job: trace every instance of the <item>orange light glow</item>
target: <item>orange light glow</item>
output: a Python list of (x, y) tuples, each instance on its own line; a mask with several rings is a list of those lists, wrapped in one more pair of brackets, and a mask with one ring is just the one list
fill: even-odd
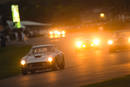
[(100, 39), (97, 38), (93, 40), (93, 44), (95, 45), (99, 45), (100, 43)]
[(91, 47), (95, 46), (93, 45), (95, 44), (91, 44)]
[(112, 40), (108, 40), (108, 44), (111, 45), (113, 44), (113, 41)]
[(24, 61), (23, 59), (21, 62), (21, 65), (25, 65), (26, 63), (25, 59)]
[(128, 43), (130, 43), (130, 36), (128, 39)]
[(54, 36), (52, 35), (50, 35), (50, 38), (54, 38)]
[(81, 47), (86, 48), (86, 45), (85, 44)]
[(62, 37), (65, 37), (65, 34), (63, 34)]
[(100, 17), (103, 18), (105, 17), (105, 14), (104, 13), (100, 13)]
[(54, 33), (51, 31), (48, 33), (51, 35)]
[(56, 30), (53, 32), (56, 34), (58, 34), (58, 31)]
[(54, 30), (49, 32), (49, 37), (52, 38), (56, 38), (65, 37), (66, 36), (66, 32), (64, 31)]
[(50, 63), (54, 60), (53, 59), (52, 57), (49, 57), (48, 60)]
[(64, 34), (67, 32), (63, 31), (60, 33)]
[(59, 37), (56, 33), (55, 36), (55, 38), (58, 38)]
[(81, 47), (83, 43), (82, 41), (77, 41), (76, 44), (77, 47), (80, 48), (81, 48)]

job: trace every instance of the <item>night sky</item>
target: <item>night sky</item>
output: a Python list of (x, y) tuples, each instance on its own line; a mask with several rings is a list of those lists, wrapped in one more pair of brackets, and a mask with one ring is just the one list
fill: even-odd
[[(100, 9), (99, 13), (100, 12), (104, 12), (110, 15), (116, 15), (122, 13), (129, 13), (130, 11), (130, 0), (16, 0), (20, 6), (20, 9), (21, 17), (24, 21), (24, 19), (32, 20), (43, 21), (43, 22), (50, 21), (50, 20), (54, 22), (60, 21), (59, 22), (63, 21), (67, 21), (68, 23), (68, 20), (75, 21), (81, 18), (81, 16), (88, 15), (84, 18), (86, 18), (90, 16), (94, 16), (98, 14), (92, 12), (95, 11), (93, 10)], [(1, 10), (3, 10), (0, 12), (5, 12), (5, 10), (6, 10), (10, 10), (6, 8), (10, 6), (5, 6), (4, 8), (0, 9)], [(0, 0), (0, 3), (4, 1), (4, 2), (9, 1), (16, 1), (14, 0)], [(6, 14), (10, 12), (6, 11), (8, 12)]]

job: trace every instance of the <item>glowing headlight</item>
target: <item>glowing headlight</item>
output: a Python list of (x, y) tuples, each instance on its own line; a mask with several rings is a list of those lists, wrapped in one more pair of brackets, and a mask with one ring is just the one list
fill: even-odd
[(25, 60), (21, 60), (21, 65), (25, 65), (26, 63), (26, 61)]
[(95, 46), (93, 45), (95, 44), (91, 44), (91, 47)]
[(66, 32), (64, 31), (52, 30), (54, 31), (50, 31), (49, 34), (50, 36), (48, 37), (52, 38), (56, 38), (65, 37), (66, 36)]
[(54, 33), (51, 31), (48, 33), (51, 35)]
[(58, 35), (62, 34), (60, 33), (62, 32), (57, 32)]
[(55, 37), (53, 36), (54, 32), (52, 31), (50, 31), (49, 34), (50, 34), (49, 37), (51, 38)]
[(77, 41), (76, 44), (77, 47), (80, 48), (81, 48), (82, 44), (83, 44), (82, 41)]
[(50, 34), (50, 38), (53, 38), (55, 36), (51, 35)]
[(65, 37), (65, 34), (63, 34), (62, 37)]
[(64, 34), (67, 32), (63, 31), (60, 33)]
[(130, 43), (130, 36), (128, 39), (128, 43)]
[(112, 40), (108, 40), (108, 44), (111, 45), (113, 44), (113, 41)]
[(56, 30), (53, 32), (56, 34), (58, 34), (58, 31)]
[(84, 45), (82, 45), (83, 48), (87, 48), (86, 47), (85, 43)]
[(63, 31), (61, 33), (63, 38), (64, 36), (65, 38), (66, 33), (67, 32)]
[(53, 58), (52, 57), (48, 57), (48, 62), (50, 62), (50, 64), (53, 60)]
[(99, 45), (100, 44), (100, 40), (98, 39), (94, 39), (93, 42), (95, 45)]

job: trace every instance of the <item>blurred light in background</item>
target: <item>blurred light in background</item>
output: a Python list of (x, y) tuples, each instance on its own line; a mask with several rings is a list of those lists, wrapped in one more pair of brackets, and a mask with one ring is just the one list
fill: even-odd
[(105, 14), (104, 13), (100, 13), (100, 18), (104, 18), (105, 16)]
[(86, 45), (85, 44), (81, 47), (86, 48)]
[(51, 36), (52, 34), (54, 33), (50, 31), (51, 32), (49, 32)]
[(108, 40), (108, 45), (112, 45), (113, 44), (113, 40)]
[(95, 46), (93, 45), (95, 44), (91, 43), (91, 47)]
[(66, 37), (66, 33), (67, 32), (58, 30), (54, 30), (49, 32), (49, 37), (52, 38), (59, 38)]
[(100, 39), (99, 38), (95, 38), (93, 41), (93, 44), (97, 46), (98, 45), (100, 44)]
[(128, 39), (128, 43), (130, 43), (130, 36)]
[(76, 44), (77, 47), (80, 48), (82, 47), (83, 42), (81, 41), (77, 41)]

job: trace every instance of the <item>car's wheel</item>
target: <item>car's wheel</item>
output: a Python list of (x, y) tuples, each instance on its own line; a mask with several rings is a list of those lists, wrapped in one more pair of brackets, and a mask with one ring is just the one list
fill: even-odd
[(56, 71), (56, 70), (60, 69), (59, 68), (56, 58), (54, 64), (53, 62), (52, 70)]
[(28, 74), (28, 71), (26, 69), (22, 69), (22, 74), (24, 75)]
[(63, 55), (62, 60), (63, 60), (59, 67), (61, 68), (59, 69), (64, 69), (65, 68), (65, 64), (64, 57)]
[(65, 68), (65, 64), (63, 62), (60, 66), (60, 69), (64, 69)]

